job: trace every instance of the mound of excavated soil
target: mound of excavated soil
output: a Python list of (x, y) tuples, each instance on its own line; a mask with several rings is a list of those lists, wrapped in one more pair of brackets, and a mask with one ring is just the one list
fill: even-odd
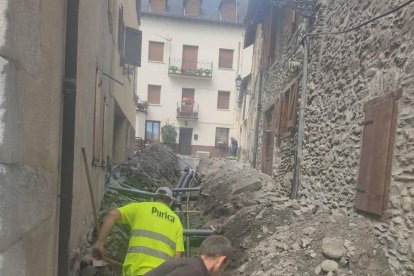
[(259, 172), (247, 165), (235, 161), (216, 159), (209, 159), (200, 161), (198, 169), (202, 185), (202, 196), (197, 204), (202, 216), (192, 219), (193, 227), (204, 227), (213, 226), (232, 241), (236, 252), (224, 275), (270, 275), (391, 275), (387, 261), (368, 220), (356, 214), (347, 214), (339, 210), (328, 210), (308, 202), (304, 199), (292, 201), (279, 189), (272, 178)]

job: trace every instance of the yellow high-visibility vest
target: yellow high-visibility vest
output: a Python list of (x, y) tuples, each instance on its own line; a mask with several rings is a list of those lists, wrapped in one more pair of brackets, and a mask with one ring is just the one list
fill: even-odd
[(122, 275), (125, 276), (138, 276), (142, 275), (166, 261), (174, 256), (176, 252), (184, 252), (183, 231), (182, 225), (178, 217), (166, 204), (159, 202), (143, 202), (141, 203), (132, 203), (118, 209), (122, 216), (121, 223), (129, 225), (131, 229), (131, 236), (129, 242), (128, 252), (124, 261)]

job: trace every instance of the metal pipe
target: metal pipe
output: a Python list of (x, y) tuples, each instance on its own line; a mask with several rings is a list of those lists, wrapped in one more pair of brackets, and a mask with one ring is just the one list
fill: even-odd
[(194, 171), (191, 170), (188, 174), (184, 179), (184, 180), (178, 188), (184, 188), (188, 187), (190, 182), (194, 175)]
[(189, 188), (172, 188), (172, 192), (174, 193), (183, 192), (199, 192), (201, 188), (199, 187), (193, 187)]
[(181, 176), (179, 180), (176, 185), (176, 188), (179, 188), (181, 185), (186, 176), (188, 175), (188, 168), (186, 168), (187, 170), (184, 170), (184, 172)]
[(58, 255), (58, 276), (69, 276), (69, 248), (71, 233), (72, 208), (73, 190), (74, 158), (75, 132), (77, 81), (78, 38), (79, 0), (66, 0), (66, 21), (65, 54), (64, 76), (63, 87), (63, 108), (61, 154), (60, 171), (60, 191), (59, 220)]
[(136, 195), (141, 196), (145, 198), (155, 197), (156, 195), (156, 193), (155, 193), (144, 191), (137, 189), (132, 189), (120, 187), (115, 186), (111, 185), (106, 185), (106, 187), (114, 190), (126, 192), (131, 193)]
[(209, 236), (215, 233), (215, 231), (211, 229), (184, 229), (183, 232), (185, 237), (190, 236), (188, 237), (197, 236)]
[[(300, 103), (299, 115), (298, 124), (297, 147), (296, 154), (296, 164), (294, 172), (294, 181), (292, 186), (291, 195), (291, 199), (295, 199), (297, 196), (298, 188), (301, 181), (301, 172), (302, 154), (304, 135), (304, 114), (306, 102), (307, 93), (307, 69), (308, 65), (309, 45), (309, 39), (310, 38), (306, 37), (303, 42), (304, 52), (303, 72), (302, 81), (302, 86), (301, 90)], [(310, 24), (308, 23), (308, 29)]]
[(257, 158), (258, 147), (259, 131), (259, 126), (261, 114), (262, 104), (261, 104), (263, 88), (263, 78), (264, 70), (262, 69), (260, 70), (259, 83), (259, 89), (257, 105), (257, 113), (256, 118), (255, 133), (253, 151), (253, 156), (252, 165), (255, 169), (256, 168)]

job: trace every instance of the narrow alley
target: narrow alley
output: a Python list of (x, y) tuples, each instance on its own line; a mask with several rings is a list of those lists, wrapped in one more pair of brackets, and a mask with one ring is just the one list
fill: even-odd
[(193, 276), (301, 276), (312, 275), (403, 276), (414, 275), (414, 0), (369, 0), (363, 1), (303, 0), (0, 0), (0, 276), (147, 276), (170, 275)]

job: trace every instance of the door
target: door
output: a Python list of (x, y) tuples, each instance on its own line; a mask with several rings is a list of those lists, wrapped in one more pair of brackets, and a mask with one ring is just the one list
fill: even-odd
[(192, 132), (192, 128), (180, 128), (179, 139), (179, 154), (186, 155), (191, 155), (191, 148)]
[(265, 113), (265, 117), (263, 135), (263, 139), (262, 143), (263, 147), (262, 160), (262, 172), (269, 175), (272, 175), (273, 162), (274, 142), (274, 132), (273, 123), (274, 119), (273, 117), (274, 109), (274, 105), (268, 109)]
[(401, 95), (401, 90), (384, 97), (375, 99), (370, 101), (364, 105), (365, 115), (361, 152), (355, 202), (355, 208), (367, 212), (379, 215), (387, 208), (388, 203), (389, 185), (391, 177), (392, 162), (398, 109), (397, 100)]
[(181, 111), (184, 113), (188, 114), (192, 114), (193, 113), (194, 105), (194, 89), (183, 88), (182, 90), (181, 107)]
[(183, 48), (182, 63), (182, 67), (186, 69), (193, 69), (197, 68), (198, 50), (198, 46), (194, 46), (184, 45)]

